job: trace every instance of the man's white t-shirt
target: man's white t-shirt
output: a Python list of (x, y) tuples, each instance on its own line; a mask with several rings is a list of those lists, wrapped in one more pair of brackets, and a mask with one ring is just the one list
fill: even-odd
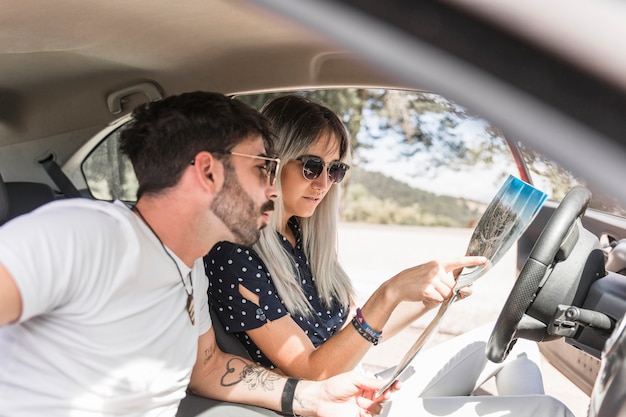
[(0, 262), (14, 278), (22, 297), (23, 313), (18, 323), (0, 327), (0, 416), (30, 416), (174, 415), (187, 387), (197, 354), (197, 338), (211, 328), (207, 302), (207, 283), (201, 258), (191, 268), (196, 320), (193, 326), (186, 310), (187, 296), (175, 260), (190, 292), (189, 268), (171, 252), (173, 259), (168, 256), (160, 242), (146, 225), (122, 203), (97, 202), (84, 199), (73, 199), (51, 203), (0, 228)]

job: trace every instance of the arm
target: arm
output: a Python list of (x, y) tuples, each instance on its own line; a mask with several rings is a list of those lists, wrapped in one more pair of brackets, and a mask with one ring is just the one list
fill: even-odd
[[(442, 303), (442, 302), (450, 297), (457, 278), (463, 267), (484, 264), (488, 259), (478, 256), (467, 256), (454, 261), (443, 263), (433, 261), (404, 270), (382, 285), (365, 304), (362, 309), (363, 314), (367, 319), (368, 324), (376, 329), (385, 327), (385, 339), (392, 337), (411, 323)], [(370, 311), (368, 307), (372, 300), (386, 285), (386, 291), (390, 291), (395, 302), (391, 311), (386, 317), (385, 321), (380, 324), (380, 317), (373, 310), (374, 316), (370, 319)], [(459, 294), (459, 299), (465, 298), (471, 294), (471, 288), (464, 288)], [(373, 304), (374, 309), (382, 306), (376, 300)]]
[(396, 335), (409, 325), (434, 308), (437, 305), (423, 302), (407, 302), (405, 301), (398, 304), (384, 326), (384, 337), (381, 342), (387, 342), (391, 338)]
[(17, 286), (11, 275), (4, 266), (0, 263), (0, 326), (12, 323), (18, 320), (21, 315), (22, 309), (22, 300)]
[[(312, 344), (308, 337), (290, 316), (284, 316), (255, 329), (247, 330), (247, 334), (272, 362), (284, 373), (291, 376), (312, 379), (321, 379), (353, 369), (362, 358), (371, 346), (349, 323), (341, 330), (316, 349)], [(386, 338), (450, 296), (455, 280), (451, 272), (466, 266), (484, 263), (486, 258), (478, 257), (464, 257), (457, 261), (443, 264), (434, 261), (405, 270), (384, 283), (371, 296), (361, 309), (363, 316), (371, 327), (381, 331), (399, 304), (406, 301), (419, 301), (418, 305), (410, 309), (408, 314), (404, 314), (390, 329), (385, 329), (384, 336)]]
[[(189, 387), (195, 394), (215, 399), (264, 407), (281, 412), (281, 399), (286, 378), (258, 366), (242, 358), (221, 352), (216, 343), (214, 333), (211, 329), (199, 338), (197, 359), (193, 370)], [(380, 412), (380, 403), (390, 398), (388, 393), (374, 400), (376, 390), (382, 385), (382, 381), (366, 378), (355, 373), (340, 375), (323, 382), (301, 381), (297, 384), (293, 401), (294, 414), (301, 415), (325, 416), (350, 415), (368, 416)]]

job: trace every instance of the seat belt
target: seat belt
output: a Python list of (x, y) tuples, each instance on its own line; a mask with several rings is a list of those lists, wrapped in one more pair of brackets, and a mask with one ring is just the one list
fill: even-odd
[(53, 155), (51, 154), (44, 159), (39, 161), (42, 165), (50, 177), (59, 188), (66, 198), (70, 198), (83, 197), (78, 190), (61, 169), (54, 159)]

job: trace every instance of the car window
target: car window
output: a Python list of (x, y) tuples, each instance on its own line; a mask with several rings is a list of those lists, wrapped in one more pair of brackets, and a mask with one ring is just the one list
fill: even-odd
[[(300, 94), (327, 105), (340, 115), (351, 137), (353, 152), (349, 174), (343, 183), (344, 195), (342, 218), (347, 221), (390, 224), (465, 227), (473, 226), (488, 203), (509, 174), (531, 181), (538, 188), (547, 193), (550, 199), (560, 201), (572, 185), (585, 183), (553, 161), (521, 143), (513, 143), (497, 127), (440, 96), (429, 92), (380, 89), (345, 88), (238, 95), (239, 99), (258, 109), (274, 97), (290, 93)], [(137, 181), (130, 163), (119, 151), (119, 136), (123, 126), (108, 132), (82, 163), (82, 170), (90, 193), (95, 199), (133, 202), (136, 198)], [(595, 191), (591, 207), (616, 214), (626, 215), (617, 202)]]
[(121, 126), (106, 136), (98, 144), (87, 157), (82, 164), (81, 169), (86, 181), (89, 192), (93, 198), (101, 200), (119, 200), (131, 202), (136, 200), (136, 194), (138, 187), (137, 179), (129, 159), (119, 151), (119, 137), (124, 126)]
[(571, 188), (577, 185), (582, 185), (588, 188), (592, 193), (592, 198), (588, 207), (604, 212), (624, 217), (626, 216), (626, 211), (617, 199), (598, 190), (576, 175), (562, 166), (562, 165), (528, 146), (518, 142), (519, 149), (534, 184), (548, 194), (549, 199), (560, 202)]
[[(438, 95), (426, 92), (379, 89), (331, 89), (296, 92), (329, 106), (341, 116), (351, 136), (353, 152), (349, 175), (343, 183), (344, 189), (343, 219), (347, 221), (392, 224), (465, 227), (474, 225), (484, 208), (509, 174), (520, 176), (510, 148), (501, 132), (484, 120)], [(241, 96), (237, 97), (258, 109), (272, 97), (286, 93), (273, 93)]]

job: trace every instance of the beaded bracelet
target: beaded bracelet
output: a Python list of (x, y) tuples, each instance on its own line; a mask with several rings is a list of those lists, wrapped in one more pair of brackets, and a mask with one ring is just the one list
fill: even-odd
[(364, 329), (367, 333), (376, 338), (381, 338), (383, 333), (382, 330), (379, 332), (373, 329), (369, 326), (365, 320), (362, 315), (361, 309), (357, 307), (356, 312), (356, 316), (360, 324)]
[(382, 331), (379, 332), (371, 328), (364, 319), (361, 312), (360, 308), (357, 308), (356, 313), (352, 320), (352, 324), (353, 326), (361, 336), (374, 345), (377, 345), (382, 337)]

